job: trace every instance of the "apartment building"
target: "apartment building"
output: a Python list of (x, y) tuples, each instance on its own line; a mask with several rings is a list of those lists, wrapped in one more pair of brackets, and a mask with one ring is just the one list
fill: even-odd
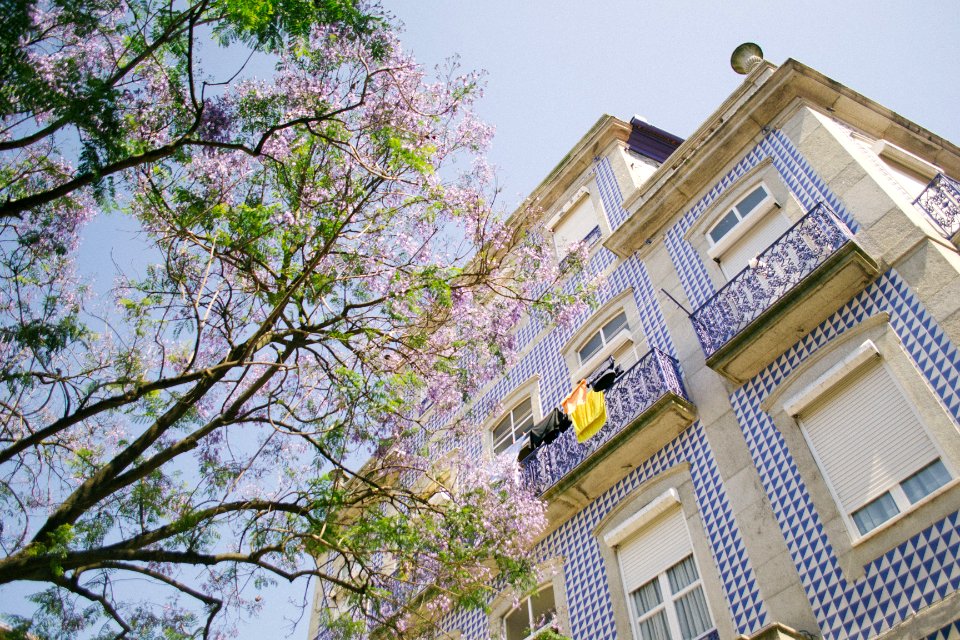
[[(776, 68), (748, 46), (734, 53), (734, 67), (746, 75), (741, 85), (690, 138), (680, 139), (640, 119), (601, 118), (533, 194), (545, 211), (540, 223), (561, 261), (572, 242), (587, 241), (591, 258), (581, 278), (604, 275), (599, 305), (565, 328), (524, 320), (517, 329), (521, 359), (476, 405), (489, 408), (485, 440), (471, 444), (471, 455), (518, 455), (522, 479), (548, 502), (549, 527), (533, 552), (545, 578), (533, 593), (500, 592), (487, 611), (456, 611), (442, 622), (452, 639), (530, 639), (554, 623), (575, 640), (607, 639), (960, 638), (960, 252), (960, 148), (793, 59)], [(605, 420), (597, 433), (578, 440), (575, 427), (540, 436), (580, 380), (594, 381), (607, 369), (602, 386)]]

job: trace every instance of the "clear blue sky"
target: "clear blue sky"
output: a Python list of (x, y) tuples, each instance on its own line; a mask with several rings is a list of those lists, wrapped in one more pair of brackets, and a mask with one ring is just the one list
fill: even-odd
[(834, 0), (830, 2), (758, 0), (587, 1), (581, 0), (485, 0), (481, 2), (426, 0), (387, 0), (386, 4), (406, 25), (405, 43), (423, 63), (434, 64), (457, 51), (464, 66), (488, 71), (487, 93), (480, 108), (481, 115), (498, 129), (491, 157), (498, 168), (506, 199), (512, 206), (533, 189), (604, 112), (628, 121), (633, 114), (645, 116), (650, 123), (687, 138), (742, 80), (729, 66), (730, 54), (740, 42), (754, 41), (763, 48), (766, 59), (777, 65), (792, 57), (954, 142), (960, 142), (960, 2)]
[[(887, 0), (778, 1), (772, 0), (665, 0), (651, 1), (551, 0), (383, 0), (386, 7), (405, 23), (404, 45), (430, 66), (458, 53), (465, 68), (488, 71), (486, 93), (478, 112), (498, 130), (490, 157), (497, 166), (507, 208), (511, 208), (533, 189), (604, 112), (626, 120), (638, 113), (657, 126), (686, 138), (742, 81), (728, 66), (731, 50), (744, 41), (757, 42), (775, 65), (793, 57), (955, 143), (960, 140), (960, 2), (949, 0), (904, 2)], [(263, 615), (241, 626), (241, 639), (280, 638), (292, 631), (287, 619), (298, 614), (287, 600), (303, 597), (305, 584), (300, 583), (266, 594)], [(111, 255), (123, 267), (122, 221), (111, 215), (85, 241), (85, 251), (96, 252), (110, 245), (120, 252)], [(298, 640), (306, 639), (307, 615), (291, 633)]]

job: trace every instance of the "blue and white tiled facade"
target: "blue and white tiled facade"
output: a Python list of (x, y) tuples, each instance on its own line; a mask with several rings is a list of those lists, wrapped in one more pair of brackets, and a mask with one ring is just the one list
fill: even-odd
[(955, 420), (960, 421), (960, 396), (957, 389), (960, 378), (960, 353), (944, 336), (916, 297), (894, 272), (889, 272), (734, 394), (730, 397), (773, 509), (825, 638), (872, 638), (918, 611), (935, 603), (960, 588), (960, 531), (956, 512), (867, 565), (864, 577), (852, 582), (845, 579), (794, 460), (769, 416), (760, 409), (760, 403), (781, 380), (816, 350), (861, 321), (880, 312), (889, 312), (890, 323), (918, 368)]
[[(729, 395), (729, 402), (803, 590), (823, 637), (831, 640), (871, 638), (895, 628), (899, 623), (960, 589), (960, 514), (955, 512), (873, 560), (858, 579), (846, 579), (790, 450), (761, 403), (790, 372), (830, 341), (867, 318), (880, 313), (889, 314), (890, 324), (918, 370), (954, 421), (960, 425), (960, 354), (898, 272), (890, 268), (827, 320)], [(749, 636), (774, 623), (745, 543), (704, 424), (698, 420), (591, 503), (555, 528), (534, 550), (538, 563), (561, 558), (571, 636), (577, 639), (612, 639), (617, 637), (608, 571), (593, 531), (602, 520), (645, 483), (677, 465), (689, 463), (699, 517), (711, 551), (713, 568), (719, 578), (727, 610), (713, 614), (728, 617), (733, 633)], [(665, 230), (662, 247), (676, 271), (667, 277), (676, 280), (694, 308), (706, 302), (716, 291), (703, 258), (684, 237), (692, 224), (740, 178), (767, 158), (804, 209), (824, 201), (855, 234), (861, 228), (857, 211), (840, 200), (783, 131), (771, 130)], [(569, 391), (572, 376), (560, 351), (574, 335), (574, 328), (557, 328), (538, 338), (519, 363), (476, 404), (479, 411), (496, 412), (502, 399), (531, 377), (538, 374), (541, 406), (554, 407)], [(635, 254), (618, 262), (609, 273), (601, 304), (632, 288), (641, 326), (634, 329), (635, 338), (678, 358), (674, 327), (669, 326), (657, 292), (662, 274), (652, 274), (647, 263)], [(629, 218), (609, 158), (598, 157), (592, 169), (609, 228), (616, 230)], [(443, 625), (470, 640), (489, 638), (490, 621), (483, 611), (462, 611), (451, 615)], [(602, 247), (593, 256), (590, 269), (601, 272), (617, 263), (616, 256)], [(517, 336), (522, 344), (534, 341), (543, 328), (531, 321)], [(960, 637), (960, 621), (927, 636), (935, 640)]]

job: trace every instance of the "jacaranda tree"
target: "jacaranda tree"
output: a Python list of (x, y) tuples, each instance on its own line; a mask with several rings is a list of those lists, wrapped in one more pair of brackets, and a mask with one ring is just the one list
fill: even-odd
[[(543, 507), (497, 464), (467, 463), (456, 447), (471, 442), (470, 425), (455, 408), (510, 361), (513, 325), (526, 309), (550, 305), (533, 294), (558, 275), (519, 219), (506, 226), (493, 212), (493, 181), (480, 156), (491, 132), (470, 113), (479, 80), (452, 65), (429, 75), (403, 52), (390, 17), (378, 7), (349, 0), (44, 0), (6, 3), (0, 46), (0, 438), (0, 585), (34, 583), (35, 614), (6, 621), (41, 637), (205, 637), (228, 633), (236, 612), (258, 608), (271, 582), (313, 576), (333, 607), (323, 623), (342, 635), (380, 629), (389, 637), (420, 633), (439, 608), (484, 603), (489, 577), (521, 582), (530, 575), (524, 553), (543, 524)], [(107, 209), (136, 221), (143, 265), (118, 269), (105, 299), (95, 294), (76, 251), (89, 221)], [(244, 64), (250, 56), (275, 70), (258, 80)], [(215, 69), (202, 60), (223, 50)]]

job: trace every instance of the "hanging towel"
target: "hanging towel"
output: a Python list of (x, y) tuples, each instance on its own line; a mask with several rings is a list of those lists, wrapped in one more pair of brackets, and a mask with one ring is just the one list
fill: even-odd
[(573, 423), (578, 442), (583, 442), (597, 433), (606, 422), (606, 413), (604, 393), (591, 390), (586, 393), (585, 401), (574, 408), (570, 416)]
[(533, 451), (543, 445), (551, 443), (558, 436), (565, 431), (571, 426), (571, 421), (569, 417), (560, 410), (555, 408), (540, 422), (533, 427), (530, 432), (530, 440)]
[(563, 410), (567, 415), (571, 415), (573, 410), (579, 405), (585, 402), (588, 390), (586, 380), (581, 380), (574, 388), (570, 394), (560, 403)]

